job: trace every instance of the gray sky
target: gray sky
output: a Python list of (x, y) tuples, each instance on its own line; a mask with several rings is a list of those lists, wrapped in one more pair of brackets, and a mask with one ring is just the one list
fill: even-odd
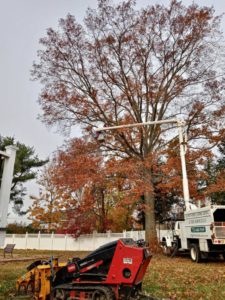
[[(74, 15), (81, 23), (88, 5), (93, 8), (97, 6), (97, 0), (0, 0), (0, 134), (3, 136), (13, 136), (19, 141), (35, 148), (36, 152), (42, 160), (47, 157), (63, 143), (64, 137), (56, 133), (56, 129), (49, 129), (37, 119), (40, 109), (37, 102), (38, 95), (41, 87), (37, 82), (30, 82), (30, 70), (33, 62), (36, 58), (36, 54), (39, 47), (39, 39), (45, 35), (46, 29), (50, 27), (57, 28), (59, 18), (65, 17), (69, 13)], [(225, 1), (221, 0), (195, 0), (200, 5), (214, 6), (217, 14), (225, 13)], [(137, 7), (146, 6), (146, 4), (161, 3), (167, 4), (170, 0), (137, 0)], [(28, 185), (28, 194), (37, 191), (37, 187), (32, 183)], [(183, 4), (191, 4), (192, 0), (184, 0)], [(15, 216), (11, 215), (9, 222), (15, 220)], [(225, 21), (223, 20), (222, 26), (225, 27)], [(75, 130), (73, 136), (79, 133)], [(28, 199), (25, 206), (29, 205)], [(18, 222), (21, 219), (16, 218)], [(114, 1), (119, 3), (119, 0)]]

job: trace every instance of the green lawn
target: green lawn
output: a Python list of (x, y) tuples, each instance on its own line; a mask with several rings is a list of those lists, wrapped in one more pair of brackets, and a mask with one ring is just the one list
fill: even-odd
[[(4, 261), (3, 255), (0, 254), (0, 300), (9, 300), (15, 293), (15, 286), (17, 278), (25, 273), (26, 273), (26, 267), (34, 261), (42, 258), (47, 259), (52, 256), (59, 257), (60, 261), (67, 261), (67, 259), (76, 256), (82, 257), (87, 253), (81, 252), (59, 251), (53, 251), (44, 250), (46, 251), (30, 250), (13, 250), (13, 257), (20, 259), (34, 258), (29, 261), (5, 262)], [(6, 258), (11, 258), (8, 254)]]
[(151, 294), (160, 298), (199, 300), (225, 300), (225, 262), (221, 259), (213, 260), (198, 264), (192, 262), (189, 257), (180, 257), (172, 258), (159, 255), (153, 257), (144, 281), (144, 289)]
[[(171, 258), (161, 255), (157, 255), (153, 257), (144, 280), (143, 286), (143, 290), (155, 297), (171, 299), (208, 300), (225, 300), (225, 263), (222, 259), (214, 260), (199, 264), (195, 264), (187, 257), (181, 257)], [(16, 279), (26, 271), (26, 267), (31, 262), (4, 262), (0, 261), (0, 299), (10, 299), (10, 295), (15, 294), (15, 285)], [(39, 251), (29, 250), (30, 251), (15, 250), (14, 257), (21, 258), (26, 257), (39, 258), (53, 255), (60, 258), (61, 261), (65, 261), (67, 258), (75, 256), (84, 256), (86, 253), (62, 252)], [(0, 258), (2, 261), (2, 257), (0, 254)]]

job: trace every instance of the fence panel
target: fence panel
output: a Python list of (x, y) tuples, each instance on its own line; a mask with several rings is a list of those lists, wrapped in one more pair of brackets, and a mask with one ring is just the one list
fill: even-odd
[(77, 238), (75, 238), (69, 235), (59, 234), (44, 234), (40, 233), (36, 234), (7, 234), (5, 240), (5, 244), (16, 244), (15, 249), (30, 249), (53, 250), (59, 250), (82, 251), (91, 251), (105, 244), (116, 240), (120, 238), (133, 238), (134, 240), (143, 239), (145, 235), (145, 231), (132, 231), (128, 232), (124, 231), (121, 233), (113, 233), (109, 232), (105, 233), (101, 233), (93, 232), (93, 234), (82, 235)]

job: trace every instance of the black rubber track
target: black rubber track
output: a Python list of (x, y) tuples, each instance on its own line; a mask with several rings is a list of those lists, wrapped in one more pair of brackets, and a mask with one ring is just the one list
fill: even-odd
[[(53, 300), (58, 300), (59, 298), (54, 297), (54, 293), (58, 288), (58, 290), (62, 290), (66, 292), (75, 291), (82, 291), (89, 292), (87, 291), (93, 292), (93, 294), (92, 298), (87, 298), (87, 300), (114, 300), (115, 298), (115, 297), (114, 293), (110, 287), (94, 285), (86, 286), (85, 287), (83, 286), (68, 284), (65, 284), (58, 286), (54, 289), (53, 288), (52, 294), (50, 299)], [(97, 297), (98, 293), (102, 293), (102, 295), (101, 298)], [(65, 299), (61, 299), (63, 300), (67, 300), (67, 296)], [(102, 296), (105, 296), (104, 299)]]

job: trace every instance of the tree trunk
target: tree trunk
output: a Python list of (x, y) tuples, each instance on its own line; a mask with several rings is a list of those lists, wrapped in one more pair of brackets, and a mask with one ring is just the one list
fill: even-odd
[(154, 192), (152, 191), (146, 191), (144, 195), (145, 199), (145, 206), (146, 204), (145, 213), (145, 238), (147, 243), (148, 241), (149, 245), (149, 246), (152, 252), (156, 252), (158, 245), (157, 234), (156, 230), (155, 215), (155, 201)]
[(100, 202), (99, 217), (99, 232), (105, 232), (106, 230), (105, 226), (106, 224), (106, 220), (105, 203), (105, 199), (104, 190), (102, 189), (100, 189), (99, 198), (100, 198)]

